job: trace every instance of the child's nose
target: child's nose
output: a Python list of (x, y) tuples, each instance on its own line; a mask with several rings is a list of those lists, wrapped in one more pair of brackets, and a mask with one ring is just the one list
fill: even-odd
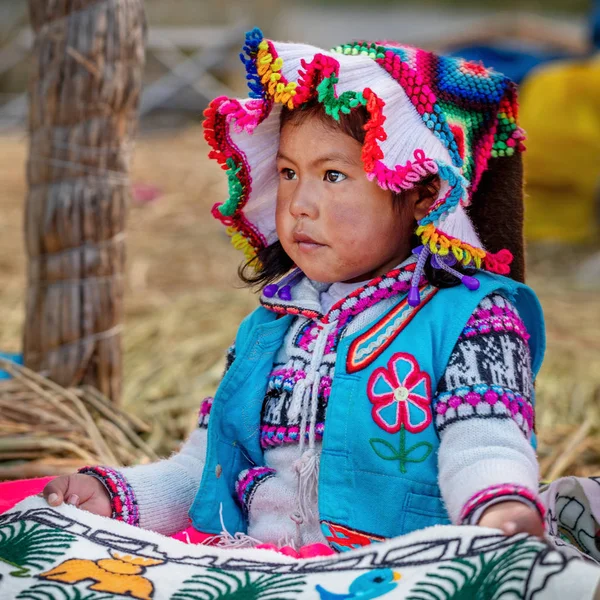
[(311, 189), (311, 186), (306, 184), (300, 184), (295, 189), (292, 196), (289, 207), (290, 212), (296, 219), (303, 216), (311, 218), (315, 218), (318, 214), (318, 201), (316, 193), (314, 189)]

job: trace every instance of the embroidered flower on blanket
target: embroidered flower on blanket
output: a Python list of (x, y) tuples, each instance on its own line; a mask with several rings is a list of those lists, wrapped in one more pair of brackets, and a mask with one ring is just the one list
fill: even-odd
[(403, 427), (411, 433), (417, 433), (423, 431), (432, 422), (431, 397), (431, 385), (430, 376), (426, 373), (421, 371), (415, 358), (408, 353), (396, 353), (389, 359), (387, 368), (381, 367), (375, 369), (369, 379), (367, 389), (368, 398), (373, 405), (372, 416), (377, 425), (389, 433), (397, 433)]

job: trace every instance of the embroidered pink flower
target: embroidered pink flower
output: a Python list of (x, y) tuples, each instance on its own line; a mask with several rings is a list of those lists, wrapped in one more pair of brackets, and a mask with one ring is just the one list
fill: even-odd
[(382, 367), (377, 368), (370, 376), (367, 387), (367, 393), (370, 401), (373, 405), (372, 416), (377, 425), (387, 432), (394, 433), (399, 432), (402, 426), (409, 432), (416, 433), (424, 430), (432, 421), (431, 402), (431, 382), (428, 374), (419, 370), (419, 366), (414, 357), (406, 353), (396, 353), (391, 357), (386, 368)]

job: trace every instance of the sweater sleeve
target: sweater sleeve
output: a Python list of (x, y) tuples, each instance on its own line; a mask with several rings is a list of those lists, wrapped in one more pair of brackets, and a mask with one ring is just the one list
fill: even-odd
[[(205, 464), (207, 444), (207, 432), (212, 402), (212, 398), (205, 398), (201, 404), (198, 419), (198, 427), (193, 431), (177, 453), (168, 458), (150, 464), (123, 468), (118, 470), (106, 467), (96, 466), (83, 468), (78, 472), (98, 478), (108, 491), (112, 505), (112, 518), (166, 535), (171, 535), (189, 526), (188, 512), (198, 490)], [(228, 352), (225, 373), (233, 361), (235, 351), (233, 345)]]
[(119, 470), (97, 466), (83, 468), (80, 472), (97, 478), (104, 484), (111, 498), (114, 518), (145, 529), (149, 529), (165, 535), (171, 535), (189, 526), (188, 512), (200, 483), (205, 461), (207, 433), (206, 428), (198, 427), (190, 435), (179, 451), (166, 459), (146, 465), (123, 468)]
[(531, 443), (534, 425), (533, 384), (527, 331), (514, 306), (499, 294), (493, 294), (483, 300), (472, 315), (455, 346), (445, 372), (439, 383), (434, 400), (435, 425), (440, 437), (439, 460), (439, 482), (442, 495), (453, 523), (476, 524), (483, 511), (492, 504), (506, 500), (518, 500), (535, 508), (543, 514), (543, 507), (538, 497), (539, 470), (536, 455)]

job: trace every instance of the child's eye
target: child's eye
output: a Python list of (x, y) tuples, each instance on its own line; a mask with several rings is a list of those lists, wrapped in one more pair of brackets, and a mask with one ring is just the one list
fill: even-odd
[(325, 180), (331, 183), (338, 183), (346, 179), (347, 177), (346, 175), (338, 171), (334, 170), (328, 170), (325, 174)]
[(280, 173), (283, 178), (287, 180), (293, 180), (297, 178), (296, 172), (293, 170), (289, 168), (285, 168), (281, 169)]

